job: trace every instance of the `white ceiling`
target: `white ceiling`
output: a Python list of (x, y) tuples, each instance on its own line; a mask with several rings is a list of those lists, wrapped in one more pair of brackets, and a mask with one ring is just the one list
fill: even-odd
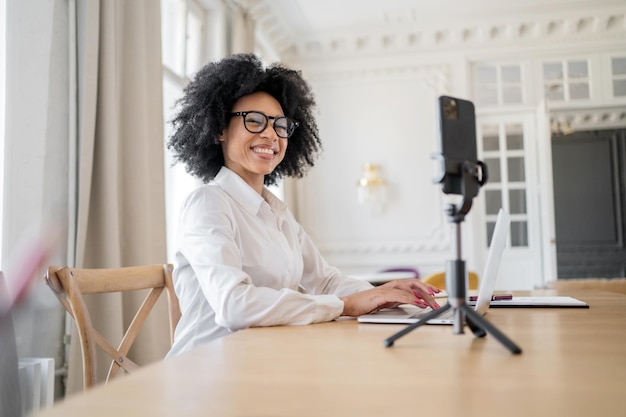
[(451, 29), (457, 27), (483, 23), (519, 21), (541, 18), (548, 19), (556, 19), (591, 10), (597, 12), (603, 9), (609, 10), (618, 8), (623, 10), (625, 0), (248, 0), (260, 28), (270, 33), (273, 40), (281, 40), (283, 49), (293, 42), (319, 38), (346, 35), (367, 35), (404, 29), (408, 27), (421, 29)]

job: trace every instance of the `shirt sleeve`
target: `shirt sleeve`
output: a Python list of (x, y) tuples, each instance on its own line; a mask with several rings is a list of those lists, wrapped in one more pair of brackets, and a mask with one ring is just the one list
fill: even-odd
[(245, 227), (238, 224), (227, 197), (220, 190), (210, 190), (208, 186), (203, 192), (195, 193), (185, 204), (180, 226), (180, 251), (193, 269), (202, 291), (210, 306), (214, 310), (216, 323), (233, 331), (249, 327), (297, 324), (308, 324), (333, 320), (342, 314), (344, 304), (334, 293), (305, 294), (289, 288), (278, 289), (255, 286), (251, 278), (243, 271), (238, 228)]

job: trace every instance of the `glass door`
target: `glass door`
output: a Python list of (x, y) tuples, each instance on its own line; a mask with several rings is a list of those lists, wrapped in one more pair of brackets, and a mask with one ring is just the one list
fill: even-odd
[(540, 229), (541, 219), (537, 195), (539, 191), (537, 174), (538, 168), (538, 159), (536, 155), (535, 130), (535, 116), (529, 114), (515, 115), (482, 116), (477, 118), (478, 140), (477, 144), (479, 157), (488, 166), (488, 181), (482, 188), (477, 206), (478, 228), (481, 229), (477, 238), (477, 243), (482, 250), (478, 252), (478, 260), (482, 257), (483, 266), (499, 209), (502, 208), (511, 215), (511, 225), (507, 246), (499, 269), (498, 288), (505, 289), (531, 289), (542, 283), (542, 257), (540, 243)]

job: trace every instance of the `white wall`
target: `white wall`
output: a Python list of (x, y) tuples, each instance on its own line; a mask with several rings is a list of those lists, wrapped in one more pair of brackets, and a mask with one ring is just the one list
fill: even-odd
[[(429, 154), (436, 150), (437, 128), (435, 117), (435, 99), (440, 93), (472, 99), (471, 66), (477, 62), (517, 62), (530, 68), (524, 86), (528, 101), (521, 105), (482, 111), (482, 115), (497, 114), (532, 115), (533, 132), (528, 137), (535, 141), (529, 149), (549, 149), (549, 135), (545, 128), (546, 122), (540, 119), (543, 91), (540, 67), (542, 59), (561, 59), (572, 56), (601, 60), (615, 53), (626, 53), (626, 31), (624, 27), (624, 9), (608, 11), (591, 8), (584, 13), (540, 16), (535, 20), (516, 21), (516, 16), (510, 16), (502, 23), (482, 21), (481, 25), (446, 29), (425, 33), (413, 45), (400, 33), (389, 43), (373, 34), (310, 35), (288, 51), (284, 58), (289, 65), (301, 69), (312, 85), (318, 101), (320, 131), (324, 147), (323, 157), (304, 180), (297, 182), (298, 202), (295, 210), (300, 221), (312, 236), (328, 260), (348, 272), (368, 272), (392, 266), (415, 266), (424, 274), (443, 269), (443, 260), (450, 258), (450, 227), (443, 214), (444, 197), (431, 180), (436, 175), (436, 167)], [(386, 211), (382, 215), (374, 216), (357, 204), (356, 185), (364, 162), (380, 163), (391, 190)], [(468, 261), (468, 268), (481, 272), (487, 255), (480, 193), (463, 226), (463, 257)], [(528, 289), (556, 278), (554, 265), (556, 261), (549, 233), (535, 233), (547, 249), (535, 247), (526, 255), (538, 264), (524, 273), (528, 278), (511, 280), (505, 284), (507, 289)], [(624, 101), (603, 98), (564, 106), (578, 108), (608, 106), (624, 106)], [(551, 230), (551, 208), (544, 204), (541, 213), (534, 212), (533, 222)], [(540, 170), (541, 158), (532, 153), (532, 168)], [(509, 274), (516, 264), (512, 261), (500, 267)], [(532, 198), (550, 202), (551, 197), (532, 194)], [(533, 193), (547, 191), (535, 183)], [(595, 66), (593, 77), (605, 78)], [(536, 182), (552, 181), (544, 176)]]
[[(376, 61), (345, 69), (327, 63), (323, 69), (307, 67), (306, 74), (316, 93), (319, 109), (319, 126), (324, 148), (321, 160), (301, 184), (298, 214), (330, 262), (340, 266), (347, 272), (368, 272), (396, 266), (418, 267), (422, 273), (440, 268), (441, 262), (449, 256), (449, 225), (444, 221), (442, 192), (431, 182), (437, 173), (437, 164), (429, 156), (437, 150), (437, 126), (436, 103), (438, 96), (449, 90), (448, 80), (438, 75), (449, 71), (445, 65), (423, 66), (417, 61), (397, 66), (388, 61), (382, 69)], [(382, 176), (387, 180), (387, 201), (380, 213), (358, 203), (356, 183), (362, 174), (361, 165), (367, 162), (380, 164)]]
[[(449, 200), (431, 180), (438, 174), (438, 164), (430, 156), (438, 150), (437, 140), (438, 122), (436, 108), (438, 95), (455, 93), (461, 97), (468, 97), (463, 81), (451, 77), (456, 59), (451, 57), (429, 61), (417, 56), (399, 58), (375, 58), (352, 63), (345, 60), (305, 61), (292, 64), (304, 68), (304, 75), (311, 83), (317, 98), (319, 113), (318, 122), (324, 146), (322, 157), (308, 176), (299, 183), (297, 212), (301, 221), (317, 243), (329, 262), (349, 273), (367, 273), (391, 267), (417, 267), (422, 276), (442, 269), (444, 261), (451, 257), (451, 227), (444, 214), (444, 206)], [(387, 185), (387, 202), (381, 212), (372, 212), (369, 208), (358, 203), (356, 184), (362, 173), (361, 166), (366, 162), (379, 164)], [(473, 267), (473, 246), (464, 238), (464, 258), (470, 260), (469, 267)], [(472, 232), (471, 211), (462, 227), (463, 234)]]

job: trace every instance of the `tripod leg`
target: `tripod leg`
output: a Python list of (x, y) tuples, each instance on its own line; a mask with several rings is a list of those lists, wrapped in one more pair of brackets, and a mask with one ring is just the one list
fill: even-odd
[(463, 304), (459, 307), (466, 313), (467, 320), (472, 322), (475, 325), (481, 328), (485, 331), (491, 334), (513, 354), (519, 354), (522, 352), (521, 348), (510, 339), (496, 327), (479, 314), (467, 304)]
[(484, 329), (477, 325), (477, 324), (473, 322), (471, 318), (466, 316), (466, 322), (468, 326), (472, 331), (475, 336), (481, 338), (485, 336), (487, 334)]
[(438, 309), (430, 312), (417, 322), (410, 325), (406, 327), (406, 328), (386, 339), (385, 339), (384, 343), (385, 347), (389, 347), (393, 346), (395, 340), (396, 340), (418, 327), (425, 323), (429, 320), (434, 318), (438, 316), (446, 311), (452, 307), (449, 303)]

